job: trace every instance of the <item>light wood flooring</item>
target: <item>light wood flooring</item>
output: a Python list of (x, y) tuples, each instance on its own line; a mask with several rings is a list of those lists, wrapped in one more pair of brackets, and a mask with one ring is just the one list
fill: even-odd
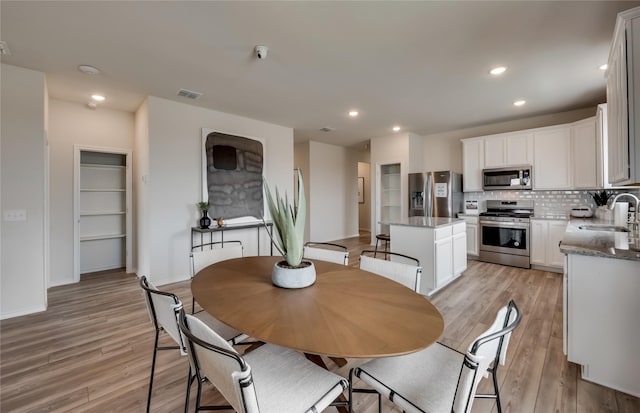
[[(0, 412), (144, 412), (154, 336), (136, 275), (115, 271), (84, 276), (79, 284), (50, 288), (49, 293), (49, 308), (46, 312), (2, 321), (0, 325)], [(523, 312), (523, 321), (512, 336), (506, 364), (498, 369), (504, 412), (640, 412), (640, 399), (582, 380), (577, 365), (567, 362), (562, 352), (562, 275), (536, 270), (525, 270), (469, 260), (469, 267), (462, 277), (430, 299), (444, 316), (446, 328), (440, 341), (461, 351), (492, 322), (498, 309), (513, 298)], [(188, 362), (175, 351), (164, 351), (159, 353), (152, 405), (152, 412), (182, 412)], [(351, 265), (356, 265), (359, 251), (369, 247), (368, 235), (363, 237), (337, 241), (349, 246)], [(375, 395), (355, 394), (354, 412), (372, 413), (377, 411)], [(189, 308), (191, 299), (189, 281), (162, 287), (177, 294)], [(495, 402), (488, 400), (475, 400), (473, 412), (495, 412)], [(328, 359), (328, 367), (346, 376), (349, 369), (363, 361), (353, 360), (340, 369)], [(220, 396), (210, 386), (205, 392), (205, 402), (220, 402)], [(383, 402), (383, 412), (399, 412), (389, 402)], [(489, 390), (488, 380), (483, 380), (480, 391)], [(335, 413), (335, 407), (326, 410)]]

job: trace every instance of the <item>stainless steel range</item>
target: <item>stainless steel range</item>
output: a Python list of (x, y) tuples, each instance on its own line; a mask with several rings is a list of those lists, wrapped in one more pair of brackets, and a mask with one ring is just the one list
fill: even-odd
[(534, 208), (534, 202), (530, 200), (509, 201), (505, 200), (488, 200), (487, 205), (487, 211), (480, 214), (480, 236), (479, 259), (483, 261), (525, 268), (530, 268), (530, 218), (533, 214)]

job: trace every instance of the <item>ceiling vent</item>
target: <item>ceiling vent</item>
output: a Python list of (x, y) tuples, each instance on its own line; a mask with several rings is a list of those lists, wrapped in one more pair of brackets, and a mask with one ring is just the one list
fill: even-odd
[(177, 93), (177, 95), (183, 97), (194, 100), (197, 99), (203, 95), (203, 93), (193, 91), (185, 89), (180, 89)]
[(330, 132), (334, 131), (336, 129), (329, 127), (323, 127), (319, 129), (319, 131), (327, 133)]
[(0, 55), (11, 55), (10, 51), (6, 42), (4, 41), (0, 41)]

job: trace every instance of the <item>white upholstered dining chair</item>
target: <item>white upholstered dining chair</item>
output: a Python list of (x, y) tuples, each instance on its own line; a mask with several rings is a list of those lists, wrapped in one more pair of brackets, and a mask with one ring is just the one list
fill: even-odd
[[(196, 405), (196, 413), (202, 410), (220, 410), (228, 407), (239, 413), (311, 413), (320, 412), (330, 405), (348, 405), (348, 401), (334, 402), (347, 389), (348, 383), (345, 379), (309, 361), (299, 352), (279, 346), (266, 344), (242, 356), (221, 337), (198, 319), (181, 311), (179, 318), (179, 326), (187, 340), (189, 356), (197, 378), (198, 387)], [(231, 406), (201, 406), (202, 385), (206, 380), (213, 384)]]
[[(502, 412), (497, 380), (497, 370), (499, 363), (504, 365), (511, 332), (517, 327), (521, 320), (521, 314), (513, 300), (500, 309), (493, 324), (472, 343), (466, 353), (462, 353), (439, 343), (434, 344), (421, 351), (401, 356), (375, 359), (350, 371), (350, 401), (354, 392), (377, 392), (379, 411), (382, 394), (406, 413), (445, 412), (470, 413), (474, 398), (495, 398), (498, 412)], [(477, 395), (476, 391), (479, 381), (490, 374), (493, 376), (495, 394)], [(374, 389), (353, 389), (354, 376), (359, 378)]]
[(380, 259), (367, 255), (376, 253), (372, 250), (363, 250), (360, 255), (359, 268), (363, 270), (387, 277), (419, 293), (422, 272), (422, 268), (418, 259), (402, 254), (391, 252), (385, 252), (392, 260)]
[[(146, 409), (149, 413), (151, 401), (155, 368), (158, 350), (179, 350), (182, 356), (187, 354), (186, 343), (178, 325), (178, 314), (183, 307), (182, 303), (177, 296), (171, 293), (159, 290), (143, 275), (140, 279), (140, 284), (143, 291), (149, 315), (155, 329), (155, 337)], [(195, 315), (201, 322), (213, 329), (231, 345), (237, 344), (249, 337), (227, 326), (205, 312), (201, 312)], [(159, 346), (159, 337), (162, 332), (166, 333), (177, 344), (170, 346)], [(188, 386), (193, 381), (191, 370), (188, 379)], [(185, 413), (187, 412), (189, 393), (185, 402)]]
[(335, 263), (344, 265), (348, 265), (349, 255), (348, 249), (345, 246), (338, 244), (326, 242), (308, 242), (304, 244), (303, 257), (307, 259), (316, 259)]
[[(220, 241), (203, 244), (209, 247), (209, 249), (195, 250), (190, 253), (191, 269), (191, 279), (202, 269), (212, 264), (225, 260), (243, 257), (243, 246), (241, 241), (231, 240), (233, 241)], [(192, 309), (191, 313), (195, 314), (195, 299), (193, 296), (192, 301)], [(196, 247), (201, 249), (201, 246)]]

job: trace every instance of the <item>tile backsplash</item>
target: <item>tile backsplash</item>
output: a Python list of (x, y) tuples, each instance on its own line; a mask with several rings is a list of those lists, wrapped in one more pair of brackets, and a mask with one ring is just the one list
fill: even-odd
[[(468, 192), (464, 194), (464, 200), (477, 200), (480, 212), (486, 210), (486, 200), (534, 200), (535, 216), (542, 217), (568, 217), (571, 209), (575, 207), (589, 206), (595, 209), (596, 205), (592, 197), (589, 193), (598, 192), (602, 190), (594, 190), (590, 191), (582, 190), (561, 190), (539, 191), (514, 191), (509, 190), (505, 191)], [(640, 188), (631, 188), (627, 189), (607, 189), (607, 192), (613, 195), (620, 193), (632, 193), (640, 198)], [(626, 198), (621, 201), (630, 201), (630, 207), (634, 207), (633, 200), (629, 198)]]

